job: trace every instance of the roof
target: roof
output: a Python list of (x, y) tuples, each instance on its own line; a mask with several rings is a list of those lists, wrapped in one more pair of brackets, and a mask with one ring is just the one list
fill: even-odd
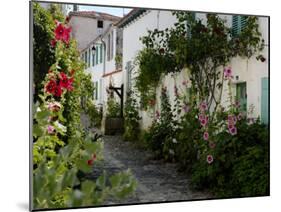
[(144, 9), (138, 9), (136, 8), (132, 10), (125, 16), (116, 23), (114, 24), (121, 28), (125, 27), (127, 25), (135, 19), (141, 15), (148, 10)]
[(72, 16), (76, 16), (90, 18), (97, 19), (106, 20), (110, 21), (115, 22), (119, 21), (121, 18), (121, 17), (116, 16), (105, 13), (93, 11), (72, 11), (70, 12), (69, 13), (69, 17), (71, 18)]

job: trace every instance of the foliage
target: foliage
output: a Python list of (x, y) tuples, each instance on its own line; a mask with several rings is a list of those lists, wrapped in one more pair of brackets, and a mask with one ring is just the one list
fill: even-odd
[(136, 141), (137, 140), (140, 133), (140, 130), (139, 121), (141, 118), (139, 115), (137, 102), (135, 98), (134, 99), (134, 94), (132, 91), (127, 94), (127, 101), (126, 101), (124, 110), (125, 114), (124, 130), (125, 129), (123, 136), (124, 140), (132, 141)]
[(53, 37), (53, 31), (55, 26), (54, 21), (51, 14), (40, 6), (39, 4), (35, 3), (33, 5), (33, 66), (35, 93), (34, 97), (34, 101), (38, 100), (36, 98), (39, 92), (42, 87), (42, 82), (50, 66), (54, 63), (55, 59), (54, 55), (54, 51), (51, 47), (51, 43), (50, 42)]
[(99, 127), (101, 126), (102, 118), (102, 113), (101, 109), (99, 109), (95, 106), (93, 102), (87, 102), (86, 108), (86, 112), (89, 116), (90, 120), (90, 127)]
[[(82, 110), (87, 110), (91, 105), (82, 105), (82, 98), (89, 104), (93, 104), (92, 99), (92, 93), (93, 89), (90, 76), (84, 72), (84, 65), (79, 58), (79, 54), (76, 47), (76, 42), (70, 39), (70, 34), (71, 29), (67, 26), (67, 22), (63, 23), (53, 21), (53, 34), (52, 47), (54, 52), (55, 60), (48, 70), (44, 78), (41, 92), (38, 96), (39, 101), (34, 105), (33, 138), (33, 205), (35, 209), (68, 207), (89, 206), (95, 204), (100, 204), (108, 197), (113, 196), (118, 198), (127, 196), (135, 190), (136, 182), (132, 175), (129, 171), (116, 174), (110, 177), (110, 184), (106, 184), (106, 172), (95, 181), (85, 180), (79, 173), (87, 173), (91, 172), (94, 165), (103, 159), (102, 154), (102, 141), (85, 132), (81, 123), (80, 116)], [(36, 9), (41, 8), (38, 4), (34, 3)], [(51, 14), (47, 12), (49, 18)], [(60, 16), (57, 12), (55, 16)]]
[(120, 112), (121, 108), (119, 103), (116, 101), (114, 97), (110, 97), (109, 99), (108, 97), (107, 106), (107, 117), (120, 117)]
[(186, 67), (190, 70), (190, 78), (198, 96), (201, 101), (205, 100), (209, 109), (214, 103), (216, 111), (222, 97), (223, 75), (221, 70), (234, 56), (249, 57), (262, 50), (264, 46), (264, 41), (260, 39), (261, 35), (258, 29), (257, 17), (251, 16), (245, 16), (246, 22), (246, 26), (238, 36), (233, 37), (230, 28), (226, 26), (225, 21), (215, 14), (206, 14), (207, 19), (207, 23), (203, 24), (201, 19), (195, 19), (192, 13), (179, 11), (174, 13), (179, 21), (174, 24), (174, 27), (161, 30), (148, 31), (148, 35), (141, 38), (145, 48), (139, 52), (137, 59), (139, 67), (139, 73), (136, 86), (140, 94), (141, 100), (147, 106), (147, 101), (155, 96), (155, 90), (158, 85), (163, 75), (180, 71)]
[(166, 87), (162, 87), (161, 98), (161, 112), (157, 111), (156, 112), (154, 121), (148, 132), (144, 135), (145, 142), (146, 142), (148, 147), (152, 149), (159, 157), (163, 157), (168, 160), (174, 158), (175, 145), (173, 141), (175, 137), (177, 123), (176, 121), (169, 102), (169, 97), (167, 94), (167, 89)]

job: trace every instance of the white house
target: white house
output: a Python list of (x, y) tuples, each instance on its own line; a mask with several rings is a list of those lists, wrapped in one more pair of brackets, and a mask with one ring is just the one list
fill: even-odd
[[(122, 62), (122, 30), (117, 27), (116, 24), (113, 23), (108, 25), (106, 29), (86, 46), (87, 47), (81, 50), (81, 56), (84, 60), (87, 65), (86, 71), (91, 73), (93, 82), (95, 87), (94, 97), (96, 105), (100, 107), (102, 106), (104, 112), (106, 111), (107, 101), (110, 92), (109, 88), (110, 86), (119, 87), (123, 84), (122, 65), (121, 60)], [(116, 98), (117, 102), (121, 99)]]
[(69, 12), (69, 23), (72, 28), (71, 36), (75, 39), (77, 40), (78, 46), (78, 50), (80, 51), (85, 49), (88, 45), (91, 42), (95, 39), (100, 35), (104, 33), (105, 31), (109, 26), (111, 24), (119, 20), (121, 18), (119, 17), (104, 13), (92, 11), (72, 11), (74, 12)]
[[(261, 117), (262, 121), (267, 123), (268, 119), (268, 35), (268, 17), (259, 17), (258, 20), (261, 33), (266, 45), (262, 53), (267, 60), (264, 62), (258, 61), (254, 56), (248, 60), (240, 58), (233, 58), (229, 64), (232, 68), (234, 76), (233, 90), (234, 95), (238, 95), (241, 102), (245, 105), (245, 109), (250, 109), (253, 105), (254, 109), (252, 116), (255, 117)], [(137, 9), (134, 9), (118, 23), (123, 30), (123, 68), (124, 66), (123, 77), (124, 85), (126, 91), (130, 90), (134, 82), (134, 73), (137, 73), (137, 67), (135, 67), (134, 62), (136, 56), (139, 50), (143, 48), (140, 37), (147, 35), (147, 31), (157, 29), (162, 30), (168, 27), (172, 27), (177, 20), (170, 11)], [(177, 74), (176, 78), (168, 74), (161, 83), (166, 85), (170, 97), (173, 98), (174, 94), (174, 85), (181, 86), (181, 82), (185, 79), (189, 78), (184, 70)], [(141, 111), (141, 127), (144, 129), (151, 125), (153, 118), (150, 111)], [(226, 19), (228, 26), (232, 27), (232, 23), (237, 24), (242, 28), (241, 18), (230, 15), (221, 15), (222, 18)], [(206, 15), (203, 13), (196, 13), (196, 18), (199, 18), (206, 21)], [(226, 91), (224, 88), (222, 104), (227, 105)], [(157, 97), (159, 100), (160, 92), (160, 88), (157, 89)], [(161, 106), (156, 105), (156, 109)]]

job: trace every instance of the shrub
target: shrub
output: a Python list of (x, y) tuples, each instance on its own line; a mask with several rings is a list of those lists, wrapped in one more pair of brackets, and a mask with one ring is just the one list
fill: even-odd
[(109, 99), (108, 97), (107, 106), (107, 117), (120, 117), (120, 104), (116, 101), (114, 97), (110, 97)]
[(137, 102), (133, 95), (135, 94), (132, 92), (131, 92), (127, 94), (127, 100), (125, 104), (125, 124), (124, 128), (125, 130), (123, 136), (124, 140), (133, 141), (139, 140), (138, 139), (140, 132), (140, 128), (139, 123), (140, 117), (138, 111), (138, 107)]

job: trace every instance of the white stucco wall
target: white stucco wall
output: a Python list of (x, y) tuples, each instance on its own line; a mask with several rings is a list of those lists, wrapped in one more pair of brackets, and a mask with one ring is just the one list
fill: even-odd
[[(260, 115), (261, 109), (261, 77), (268, 77), (268, 23), (268, 19), (260, 17), (259, 20), (260, 30), (266, 45), (264, 50), (260, 53), (267, 59), (264, 63), (256, 60), (255, 56), (254, 56), (248, 60), (240, 58), (236, 58), (232, 59), (229, 65), (232, 67), (234, 77), (239, 76), (239, 80), (233, 83), (242, 82), (247, 82), (247, 107), (249, 108), (250, 104), (254, 106), (254, 112), (253, 116), (256, 117)], [(124, 27), (123, 32), (123, 67), (126, 67), (128, 60), (133, 62), (139, 50), (143, 48), (142, 44), (139, 38), (146, 35), (148, 30), (152, 30), (156, 28), (160, 29), (164, 29), (172, 26), (177, 20), (170, 12), (162, 11), (152, 10), (139, 17), (131, 23)], [(164, 78), (161, 84), (167, 86), (171, 104), (173, 104), (174, 90), (175, 83), (181, 90), (183, 80), (188, 78), (185, 69), (182, 72), (177, 74), (175, 80), (169, 75)], [(160, 105), (156, 105), (154, 111), (141, 111), (140, 115), (142, 116), (141, 127), (144, 129), (148, 128), (151, 124), (155, 111), (160, 108)], [(224, 88), (222, 104), (226, 107), (227, 103), (227, 91), (225, 86)], [(123, 78), (125, 89), (126, 91), (127, 81), (127, 70), (123, 68)], [(227, 24), (231, 27), (232, 20), (232, 16), (228, 15), (220, 15), (227, 20)], [(205, 14), (196, 14), (196, 18), (200, 18), (206, 23)], [(157, 90), (157, 102), (159, 102), (161, 89), (160, 86)], [(233, 86), (233, 94), (236, 95), (235, 84)], [(136, 66), (134, 70), (138, 70)]]
[(72, 28), (72, 32), (71, 33), (72, 37), (76, 39), (78, 43), (78, 50), (80, 51), (87, 47), (88, 44), (96, 38), (99, 34), (104, 32), (108, 27), (111, 22), (106, 20), (103, 21), (103, 28), (104, 29), (99, 32), (97, 29), (97, 19), (89, 18), (86, 17), (72, 16), (69, 23)]

